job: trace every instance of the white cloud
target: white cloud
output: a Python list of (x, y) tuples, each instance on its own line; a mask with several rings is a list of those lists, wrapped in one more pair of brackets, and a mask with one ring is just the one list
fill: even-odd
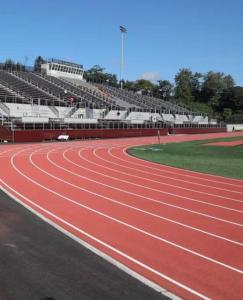
[(140, 75), (139, 78), (139, 79), (143, 79), (148, 80), (154, 82), (152, 81), (156, 81), (160, 79), (160, 73), (155, 71), (150, 71), (152, 72), (146, 72)]

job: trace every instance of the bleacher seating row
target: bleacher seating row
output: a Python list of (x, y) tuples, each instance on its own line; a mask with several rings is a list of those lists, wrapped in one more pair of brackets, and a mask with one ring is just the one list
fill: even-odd
[[(28, 100), (38, 100), (42, 104), (62, 105), (67, 105), (67, 103), (76, 102), (82, 107), (99, 108), (107, 108), (109, 107), (120, 108), (112, 98), (97, 89), (89, 88), (86, 86), (78, 86), (61, 78), (57, 78), (41, 74), (31, 72), (15, 71), (9, 72), (11, 71), (0, 70), (0, 89), (0, 96), (9, 98), (9, 96), (13, 96)], [(7, 92), (7, 88), (11, 90), (12, 94)]]
[(187, 115), (190, 111), (189, 110), (185, 108), (168, 101), (164, 101), (164, 100), (152, 97), (146, 95), (142, 95), (134, 92), (123, 89), (119, 89), (109, 86), (101, 85), (97, 85), (99, 89), (106, 93), (110, 95), (121, 99), (131, 104), (148, 110), (153, 109), (166, 112), (167, 113), (187, 113)]
[(65, 78), (59, 78), (53, 77), (40, 73), (7, 70), (0, 70), (0, 117), (3, 123), (5, 119), (7, 125), (12, 119), (19, 123), (28, 124), (48, 123), (85, 124), (95, 124), (100, 121), (102, 126), (103, 122), (119, 122), (125, 124), (144, 124), (157, 123), (170, 125), (197, 124), (209, 124), (208, 118), (199, 114), (194, 114), (186, 108), (171, 102), (121, 89), (116, 88), (106, 85), (95, 85), (79, 80), (73, 80)]
[(148, 112), (131, 112), (124, 110), (115, 110), (107, 111), (103, 109), (77, 108), (73, 106), (69, 107), (61, 106), (52, 106), (32, 104), (14, 103), (0, 103), (0, 113), (6, 117), (13, 118), (22, 118), (23, 122), (27, 122), (27, 120), (29, 124), (31, 119), (33, 123), (38, 122), (43, 118), (43, 120), (50, 119), (58, 121), (58, 119), (68, 119), (69, 122), (73, 121), (75, 123), (81, 120), (80, 122), (84, 122), (84, 120), (90, 120), (88, 119), (97, 120), (102, 119), (106, 120), (123, 121), (129, 121), (132, 123), (157, 122), (163, 122), (169, 124), (185, 124), (189, 123), (200, 124), (208, 124), (208, 118), (201, 116), (184, 115), (174, 114), (176, 115), (163, 113), (163, 114)]
[(171, 102), (126, 90), (124, 88), (123, 90), (106, 85), (95, 85), (82, 81), (54, 77), (43, 74), (31, 72), (0, 70), (0, 99), (4, 97), (10, 98), (10, 96), (30, 101), (38, 100), (40, 104), (62, 106), (60, 105), (66, 106), (69, 102), (74, 102), (78, 103), (80, 107), (87, 107), (101, 109), (132, 109), (155, 110), (166, 113), (181, 114), (188, 114), (191, 112), (186, 108)]

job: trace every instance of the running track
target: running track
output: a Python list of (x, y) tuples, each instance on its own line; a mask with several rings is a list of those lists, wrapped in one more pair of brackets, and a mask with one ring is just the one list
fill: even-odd
[[(126, 150), (129, 146), (148, 144), (157, 142), (155, 137), (103, 140), (44, 144), (6, 145), (0, 148), (0, 186), (16, 200), (57, 228), (129, 273), (162, 292), (168, 291), (184, 299), (242, 299), (243, 277), (243, 181), (187, 171), (143, 161), (127, 155)], [(164, 142), (181, 141), (239, 135), (239, 133), (221, 133), (204, 135), (161, 137)]]

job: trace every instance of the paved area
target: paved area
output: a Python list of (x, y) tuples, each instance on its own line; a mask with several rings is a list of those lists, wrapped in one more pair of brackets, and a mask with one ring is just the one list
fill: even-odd
[(0, 190), (0, 300), (38, 300), (42, 299), (57, 300), (104, 299), (168, 299), (160, 294), (144, 285), (112, 265), (92, 253), (72, 240), (62, 234), (44, 222), (11, 199)]

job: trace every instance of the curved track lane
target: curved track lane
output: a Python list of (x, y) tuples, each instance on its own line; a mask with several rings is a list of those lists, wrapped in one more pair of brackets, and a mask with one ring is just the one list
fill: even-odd
[[(0, 160), (4, 170), (0, 174), (2, 187), (16, 199), (60, 228), (64, 231), (113, 263), (157, 289), (165, 289), (185, 299), (240, 299), (242, 290), (243, 266), (243, 181), (198, 173), (152, 163), (129, 156), (126, 152), (127, 148), (133, 145), (142, 145), (156, 142), (155, 137), (128, 139), (42, 144), (7, 146), (0, 153)], [(164, 137), (165, 142), (201, 139), (229, 136), (229, 134), (211, 134), (190, 136)]]

